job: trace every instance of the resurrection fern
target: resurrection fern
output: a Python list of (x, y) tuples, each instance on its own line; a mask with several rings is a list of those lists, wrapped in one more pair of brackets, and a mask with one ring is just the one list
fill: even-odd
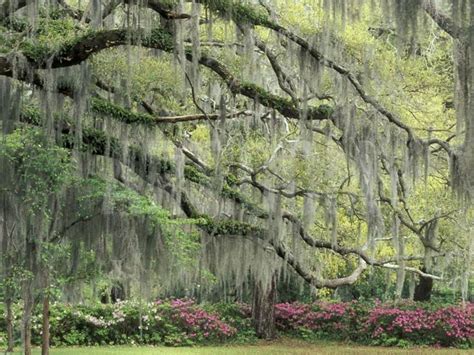
[(153, 116), (147, 114), (141, 113), (136, 113), (126, 109), (120, 106), (112, 104), (107, 100), (97, 97), (91, 99), (91, 107), (94, 112), (104, 115), (106, 117), (112, 117), (116, 119), (125, 123), (132, 124), (143, 124), (150, 125), (154, 124), (154, 120)]
[(219, 14), (226, 19), (230, 19), (239, 24), (264, 25), (269, 22), (268, 16), (263, 9), (244, 4), (240, 1), (228, 0), (203, 0), (201, 2), (208, 6), (211, 11)]

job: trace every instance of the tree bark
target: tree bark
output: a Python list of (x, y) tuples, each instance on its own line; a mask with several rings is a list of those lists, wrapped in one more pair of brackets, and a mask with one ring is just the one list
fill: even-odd
[(32, 290), (30, 291), (26, 291), (24, 297), (24, 302), (23, 325), (23, 339), (24, 355), (32, 355), (31, 334), (31, 321), (32, 311), (33, 307)]
[(22, 333), (24, 352), (25, 355), (32, 355), (31, 332), (31, 321), (34, 305), (34, 301), (33, 286), (37, 271), (36, 259), (37, 255), (37, 243), (36, 243), (33, 231), (32, 222), (28, 220), (27, 224), (25, 252), (25, 264), (27, 271), (31, 273), (24, 282), (23, 293), (24, 308), (23, 313), (23, 326)]
[[(414, 299), (414, 301), (429, 301), (431, 297), (431, 294), (433, 286), (433, 279), (425, 277), (421, 275), (420, 274), (420, 278), (419, 282), (415, 288)], [(426, 268), (422, 268), (422, 272), (426, 272)]]
[(256, 281), (253, 298), (252, 317), (253, 325), (254, 325), (257, 337), (268, 340), (276, 338), (275, 311), (274, 306), (276, 302), (277, 290), (276, 286), (277, 280), (277, 275), (273, 274), (270, 285), (265, 285), (260, 281)]
[[(49, 325), (50, 325), (49, 318), (50, 301), (49, 300), (48, 288), (46, 286), (43, 299), (42, 322), (42, 349), (41, 354), (44, 355), (49, 355), (50, 336)], [(47, 276), (45, 280), (48, 280)]]
[[(11, 251), (12, 237), (14, 230), (13, 226), (10, 233), (8, 229), (7, 224), (9, 217), (7, 213), (7, 198), (4, 194), (2, 201), (3, 216), (2, 231), (2, 235), (3, 237), (1, 247), (1, 252), (3, 259), (3, 267), (5, 272), (4, 279), (7, 280), (5, 287), (4, 303), (5, 305), (5, 316), (7, 339), (7, 344), (6, 353), (13, 352), (14, 343), (13, 332), (13, 314), (12, 307), (14, 295), (14, 290), (10, 283), (12, 276), (12, 262)], [(3, 159), (0, 164), (4, 164)]]
[(12, 299), (10, 296), (10, 290), (6, 290), (7, 295), (6, 295), (5, 299), (6, 317), (6, 324), (7, 342), (7, 346), (6, 353), (11, 352), (13, 352), (14, 345), (13, 328), (13, 322)]

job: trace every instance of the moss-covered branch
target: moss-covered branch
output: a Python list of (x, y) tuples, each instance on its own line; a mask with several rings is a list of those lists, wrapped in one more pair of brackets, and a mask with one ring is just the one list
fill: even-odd
[(318, 49), (300, 36), (281, 25), (271, 18), (266, 12), (262, 11), (258, 7), (248, 4), (244, 4), (240, 1), (230, 0), (200, 0), (200, 2), (206, 5), (211, 11), (231, 20), (238, 24), (245, 24), (253, 26), (261, 26), (274, 31), (285, 37), (298, 45), (317, 61), (323, 65), (346, 77), (360, 97), (364, 102), (371, 106), (383, 116), (387, 118), (392, 123), (397, 126), (408, 134), (408, 140), (418, 139), (410, 126), (406, 125), (396, 114), (390, 111), (380, 102), (368, 93), (355, 75), (348, 69), (342, 65), (328, 58)]
[[(150, 35), (145, 36), (142, 31), (136, 31), (131, 34), (124, 30), (108, 30), (92, 32), (79, 37), (69, 43), (64, 44), (61, 49), (54, 51), (50, 50), (46, 47), (34, 45), (29, 42), (25, 42), (22, 47), (23, 53), (30, 63), (31, 68), (38, 69), (66, 67), (78, 64), (86, 60), (92, 55), (105, 49), (129, 43), (170, 52), (173, 51), (173, 41), (170, 33), (162, 29), (153, 29)], [(251, 83), (240, 83), (224, 64), (211, 57), (202, 55), (198, 62), (217, 74), (229, 87), (233, 93), (242, 95), (257, 101), (262, 105), (276, 110), (286, 117), (296, 119), (300, 119), (300, 111), (291, 101), (276, 95), (272, 94), (261, 87)], [(332, 108), (323, 104), (322, 106), (309, 108), (308, 117), (315, 120), (324, 120), (329, 118), (332, 113)], [(0, 75), (13, 76), (13, 67), (6, 57), (0, 57)], [(130, 119), (136, 122), (146, 122), (157, 121), (151, 117), (123, 115), (125, 114), (114, 108), (117, 114), (125, 119)], [(103, 103), (97, 103), (97, 109), (112, 110), (110, 105), (106, 107)], [(188, 60), (193, 61), (192, 54), (187, 51), (186, 56)], [(25, 80), (29, 77), (25, 74)]]
[[(129, 167), (139, 176), (152, 185), (158, 185), (172, 196), (176, 196), (177, 192), (168, 176), (172, 173), (174, 168), (172, 163), (164, 161), (156, 157), (145, 156), (135, 148), (129, 149), (131, 157), (124, 160), (121, 153), (123, 148), (117, 140), (106, 136), (104, 132), (93, 129), (83, 129), (83, 147), (93, 154), (109, 156), (120, 161)], [(275, 253), (306, 281), (316, 287), (321, 286), (320, 281), (315, 279), (292, 255), (290, 251), (281, 243), (277, 243), (271, 238), (266, 238), (269, 233), (265, 229), (251, 224), (230, 219), (218, 219), (202, 213), (193, 205), (185, 191), (179, 192), (181, 208), (187, 217), (192, 219), (197, 226), (210, 235), (215, 236), (235, 236), (261, 239), (274, 247)], [(74, 141), (74, 133), (72, 127), (65, 124), (61, 131), (62, 135), (60, 143), (67, 148), (71, 148), (70, 142)], [(35, 110), (30, 108), (22, 113), (21, 117), (23, 121), (34, 124), (40, 124), (38, 120), (40, 116)], [(201, 177), (205, 182), (205, 178), (194, 171), (187, 169), (189, 178), (189, 171), (194, 181), (202, 182)], [(159, 171), (154, 170), (160, 177), (159, 182), (150, 171), (152, 163), (155, 168), (159, 164)]]
[[(272, 246), (276, 254), (307, 282), (316, 287), (336, 287), (355, 282), (368, 265), (385, 267), (384, 263), (378, 262), (370, 258), (362, 251), (355, 249), (340, 247), (336, 248), (323, 241), (315, 240), (305, 232), (300, 221), (295, 216), (287, 215), (283, 216), (299, 226), (299, 232), (305, 242), (312, 247), (332, 250), (343, 256), (351, 254), (358, 256), (363, 260), (350, 276), (330, 280), (318, 279), (298, 261), (284, 244), (271, 238), (267, 230), (259, 226), (231, 219), (218, 219), (202, 213), (193, 204), (184, 191), (179, 191), (181, 208), (187, 217), (195, 220), (195, 224), (208, 234), (216, 236), (240, 236), (260, 239)], [(137, 147), (133, 146), (128, 148), (128, 157), (124, 159), (123, 152), (125, 148), (117, 139), (106, 135), (103, 131), (87, 127), (83, 129), (82, 149), (93, 154), (107, 156), (117, 160), (128, 166), (139, 176), (149, 183), (155, 185), (157, 184), (172, 196), (176, 196), (177, 192), (169, 178), (175, 171), (174, 163), (155, 156), (145, 154)], [(222, 195), (242, 204), (249, 210), (263, 217), (269, 216), (266, 212), (248, 201), (237, 191), (229, 186), (232, 182), (228, 180), (224, 186)], [(210, 177), (200, 172), (191, 166), (186, 166), (184, 175), (186, 179), (202, 186), (211, 187)], [(66, 148), (72, 148), (75, 140), (74, 130), (67, 121), (60, 125), (62, 134), (59, 143)], [(21, 120), (27, 123), (37, 125), (41, 123), (41, 116), (38, 111), (30, 107), (22, 111)], [(406, 271), (415, 272), (420, 271), (415, 269), (411, 270)], [(156, 174), (161, 178), (156, 181)]]
[[(134, 112), (121, 106), (114, 104), (109, 101), (99, 97), (95, 97), (91, 99), (91, 108), (93, 112), (109, 117), (112, 117), (124, 123), (131, 124), (142, 124), (151, 126), (161, 124), (172, 124), (185, 122), (215, 120), (221, 119), (219, 114), (209, 114), (205, 115), (201, 114), (196, 114), (176, 116), (157, 116), (146, 113)], [(250, 114), (246, 111), (241, 111), (235, 113), (226, 115), (226, 118), (233, 118)]]

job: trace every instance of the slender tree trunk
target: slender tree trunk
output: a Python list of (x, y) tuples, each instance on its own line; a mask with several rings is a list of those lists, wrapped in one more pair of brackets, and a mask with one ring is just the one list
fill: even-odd
[(7, 343), (7, 347), (6, 352), (13, 352), (14, 345), (13, 326), (13, 317), (12, 304), (13, 302), (11, 296), (11, 292), (10, 290), (6, 290), (5, 304), (6, 312), (6, 323)]
[(32, 289), (30, 293), (30, 291), (25, 292), (24, 301), (23, 327), (23, 339), (24, 355), (32, 355), (31, 332), (31, 319), (32, 315), (33, 303), (32, 297), (26, 293), (32, 294)]
[(409, 294), (408, 299), (413, 301), (414, 300), (414, 296), (415, 292), (416, 284), (415, 276), (412, 274), (410, 274), (409, 283)]
[(276, 286), (276, 273), (272, 278), (271, 284), (267, 286), (262, 284), (262, 282), (256, 282), (255, 285), (253, 300), (252, 316), (253, 324), (254, 325), (257, 337), (270, 340), (276, 338), (275, 311), (274, 307), (276, 300), (277, 293)]
[(36, 260), (38, 251), (37, 248), (37, 244), (34, 239), (33, 229), (30, 221), (27, 226), (26, 234), (25, 257), (26, 270), (30, 272), (29, 277), (25, 281), (23, 291), (24, 310), (23, 313), (23, 328), (22, 332), (24, 351), (24, 355), (32, 355), (31, 333), (32, 331), (31, 326), (31, 322), (34, 305), (34, 300), (33, 287), (37, 273), (37, 269)]
[(42, 348), (41, 355), (49, 355), (50, 337), (50, 321), (49, 317), (50, 309), (49, 284), (49, 275), (48, 266), (44, 264), (44, 288), (43, 297), (42, 320)]
[(11, 282), (12, 264), (11, 250), (12, 238), (15, 229), (14, 225), (9, 233), (7, 223), (9, 219), (7, 212), (7, 199), (5, 194), (2, 200), (3, 216), (3, 222), (2, 233), (3, 237), (2, 242), (1, 249), (3, 260), (3, 265), (5, 273), (5, 280), (7, 280), (7, 284), (5, 288), (4, 302), (5, 306), (5, 316), (7, 339), (7, 346), (6, 353), (13, 352), (14, 343), (13, 330), (13, 314), (12, 307), (14, 295), (14, 290), (9, 283)]
[(49, 295), (47, 290), (46, 288), (45, 293), (45, 294), (43, 298), (43, 309), (42, 314), (43, 318), (42, 323), (42, 350), (41, 354), (44, 355), (49, 355), (50, 336), (49, 325), (49, 307), (50, 309)]
[[(5, 296), (4, 300), (5, 308), (5, 321), (6, 325), (7, 343), (7, 347), (6, 352), (13, 352), (14, 345), (13, 322), (13, 308), (12, 310), (13, 303), (14, 291), (8, 284), (5, 288)], [(6, 277), (11, 278), (11, 274)]]

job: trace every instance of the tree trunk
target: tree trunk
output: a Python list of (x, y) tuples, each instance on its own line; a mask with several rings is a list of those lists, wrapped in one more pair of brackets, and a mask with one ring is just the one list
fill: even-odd
[(6, 353), (13, 352), (14, 343), (13, 330), (13, 314), (12, 307), (14, 295), (14, 289), (11, 285), (12, 279), (12, 267), (13, 262), (11, 252), (12, 238), (15, 228), (14, 224), (10, 232), (8, 231), (7, 222), (9, 218), (7, 211), (7, 199), (5, 194), (2, 203), (3, 212), (2, 235), (3, 237), (1, 247), (1, 252), (3, 259), (3, 267), (5, 272), (4, 277), (6, 281), (4, 298), (6, 323), (7, 345)]
[[(439, 213), (439, 211), (437, 211), (433, 220), (425, 226), (423, 241), (424, 249), (424, 257), (423, 264), (421, 270), (426, 273), (432, 274), (433, 272), (435, 260), (434, 253), (437, 248)], [(419, 275), (419, 283), (415, 286), (414, 301), (429, 301), (431, 297), (431, 294), (433, 286), (433, 279), (425, 277)]]
[(34, 239), (33, 232), (32, 234), (33, 229), (28, 222), (26, 234), (25, 259), (26, 269), (32, 274), (24, 281), (23, 294), (24, 307), (23, 314), (23, 328), (22, 333), (24, 352), (25, 355), (32, 355), (31, 332), (31, 322), (34, 305), (34, 297), (33, 288), (37, 272), (36, 260), (38, 251), (37, 248), (37, 244)]
[(416, 284), (415, 276), (412, 274), (410, 274), (409, 283), (409, 294), (408, 299), (412, 301), (414, 300), (414, 296), (415, 292)]
[(49, 355), (50, 334), (49, 327), (49, 297), (48, 290), (46, 287), (43, 302), (43, 306), (42, 317), (43, 315), (42, 324), (42, 350), (41, 354), (44, 355)]
[[(429, 301), (431, 297), (431, 294), (433, 286), (433, 279), (426, 277), (424, 277), (420, 275), (420, 277), (419, 282), (415, 288), (414, 299), (414, 301)], [(423, 267), (421, 270), (424, 272), (427, 270)]]
[[(13, 352), (14, 345), (13, 328), (13, 318), (12, 303), (13, 303), (11, 298), (9, 294), (5, 297), (6, 319), (6, 323), (7, 343), (7, 347), (6, 352)], [(8, 291), (7, 289), (6, 293), (10, 293), (9, 289)]]
[(276, 284), (276, 274), (273, 275), (270, 285), (263, 285), (260, 281), (255, 283), (255, 286), (253, 298), (252, 319), (255, 329), (257, 337), (268, 340), (276, 338), (275, 311), (274, 307), (276, 300), (277, 293)]
[(23, 339), (24, 355), (32, 355), (31, 334), (31, 320), (33, 305), (33, 299), (29, 295), (25, 295), (24, 299), (24, 303), (23, 326)]

